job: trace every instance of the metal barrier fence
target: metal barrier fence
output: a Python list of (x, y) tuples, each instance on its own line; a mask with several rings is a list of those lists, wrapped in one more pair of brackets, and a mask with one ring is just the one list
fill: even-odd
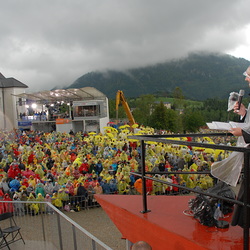
[[(0, 201), (0, 213), (10, 212), (13, 213), (14, 219), (17, 225), (21, 227), (21, 233), (25, 242), (33, 242), (33, 249), (39, 250), (40, 249), (58, 249), (63, 250), (72, 249), (76, 250), (79, 249), (102, 250), (106, 249), (110, 250), (112, 249), (99, 240), (79, 225), (50, 203), (46, 202), (40, 202), (36, 201), (32, 202), (28, 201), (24, 202), (20, 201)], [(5, 228), (8, 222), (6, 221), (0, 221), (0, 228)], [(24, 245), (20, 240), (17, 244)]]
[[(62, 202), (63, 206), (62, 207), (58, 207), (59, 210), (64, 210), (68, 211), (72, 210), (76, 211), (88, 209), (101, 206), (97, 203), (97, 202), (94, 197), (94, 192), (93, 194), (89, 194), (87, 197), (83, 196), (69, 196), (69, 199), (65, 201)], [(53, 204), (53, 200), (52, 198), (52, 202)]]
[[(216, 136), (214, 137), (223, 136), (231, 136), (231, 134), (223, 133), (205, 133), (203, 134), (181, 134), (159, 135), (145, 135), (129, 136), (130, 139), (139, 140), (141, 147), (141, 152), (142, 168), (141, 173), (136, 173), (132, 172), (130, 173), (142, 177), (142, 196), (143, 208), (142, 213), (150, 212), (147, 207), (147, 197), (146, 180), (148, 179), (168, 185), (192, 192), (223, 200), (225, 200), (237, 205), (243, 206), (243, 218), (244, 224), (243, 226), (244, 250), (249, 250), (249, 238), (250, 216), (250, 189), (249, 191), (250, 175), (249, 163), (250, 161), (250, 147), (238, 147), (221, 145), (213, 144), (202, 143), (190, 141), (185, 141), (173, 139), (168, 138), (194, 137), (207, 137)], [(146, 167), (145, 159), (146, 157), (145, 149), (147, 141), (154, 142), (158, 142), (166, 144), (184, 145), (188, 146), (205, 148), (218, 149), (230, 151), (235, 151), (244, 153), (244, 166), (243, 170), (244, 174), (243, 177), (244, 193), (243, 202), (241, 201), (230, 199), (224, 197), (201, 191), (193, 189), (187, 187), (153, 178), (146, 175), (151, 173), (145, 171)], [(193, 174), (196, 172), (186, 172), (186, 174)]]

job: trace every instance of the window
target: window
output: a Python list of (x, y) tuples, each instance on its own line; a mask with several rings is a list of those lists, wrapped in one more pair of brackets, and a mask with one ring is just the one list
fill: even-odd
[(75, 106), (74, 109), (74, 117), (86, 117), (99, 116), (99, 104), (98, 106), (96, 105), (91, 105), (89, 106)]

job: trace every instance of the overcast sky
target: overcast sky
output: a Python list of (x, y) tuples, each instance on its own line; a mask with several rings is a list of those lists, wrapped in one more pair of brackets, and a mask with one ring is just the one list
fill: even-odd
[(68, 86), (81, 76), (91, 71), (110, 69), (124, 69), (166, 61), (174, 58), (185, 57), (189, 52), (196, 51), (222, 52), (227, 53), (250, 60), (250, 17), (249, 13), (250, 5), (249, 0), (156, 0), (22, 0), (0, 0), (1, 5), (0, 12), (0, 72), (6, 77), (13, 77), (29, 86), (28, 92), (46, 90)]

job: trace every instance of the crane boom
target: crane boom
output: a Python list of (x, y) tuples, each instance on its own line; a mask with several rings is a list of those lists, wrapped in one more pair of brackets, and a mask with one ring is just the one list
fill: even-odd
[(118, 121), (118, 112), (119, 104), (121, 103), (124, 109), (129, 120), (130, 126), (134, 125), (136, 123), (133, 116), (131, 112), (128, 104), (124, 95), (123, 91), (119, 90), (118, 89), (116, 96), (116, 118)]

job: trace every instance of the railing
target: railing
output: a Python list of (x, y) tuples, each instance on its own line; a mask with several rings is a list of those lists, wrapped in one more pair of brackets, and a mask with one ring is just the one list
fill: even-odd
[[(65, 210), (65, 207), (67, 212), (68, 209), (73, 210), (84, 210), (100, 206), (97, 202), (94, 197), (94, 193), (92, 194), (88, 194), (88, 197), (82, 196), (73, 195), (75, 196), (69, 196), (69, 199), (65, 201), (62, 202), (63, 206), (58, 209), (61, 210)], [(52, 204), (53, 202), (53, 197), (52, 199)], [(65, 206), (66, 204), (66, 207)]]
[(41, 115), (37, 114), (39, 115), (24, 116), (21, 116), (20, 119), (20, 121), (46, 121), (48, 120), (47, 115)]
[[(25, 241), (30, 241), (34, 242), (34, 249), (39, 249), (35, 246), (43, 244), (43, 249), (58, 249), (62, 250), (73, 249), (75, 250), (80, 249), (85, 249), (102, 250), (106, 249), (110, 250), (112, 249), (99, 240), (79, 225), (50, 203), (47, 202), (29, 201), (24, 202), (20, 201), (0, 201), (1, 213), (8, 212), (12, 212), (17, 225), (21, 227), (21, 233)], [(0, 227), (4, 227), (7, 226), (5, 221), (1, 221)], [(21, 240), (18, 244), (22, 244)]]
[[(194, 137), (229, 136), (232, 134), (222, 133), (207, 133), (205, 134), (183, 134), (161, 135), (149, 135), (133, 136), (129, 136), (130, 139), (136, 139), (140, 141), (141, 148), (141, 152), (142, 168), (141, 173), (130, 173), (142, 177), (142, 182), (143, 210), (140, 212), (145, 213), (150, 212), (147, 206), (147, 200), (146, 179), (150, 179), (154, 181), (163, 183), (168, 185), (177, 187), (181, 189), (190, 191), (219, 199), (228, 201), (238, 205), (243, 206), (243, 219), (244, 223), (243, 228), (244, 250), (249, 250), (249, 237), (250, 215), (250, 193), (249, 189), (250, 173), (249, 167), (250, 153), (250, 147), (238, 147), (221, 145), (213, 144), (201, 143), (189, 141), (173, 140), (168, 138)], [(226, 150), (229, 151), (235, 151), (244, 153), (244, 169), (243, 167), (244, 175), (243, 181), (244, 189), (244, 193), (243, 202), (237, 200), (229, 199), (224, 197), (201, 191), (193, 189), (173, 183), (160, 180), (159, 179), (146, 176), (150, 172), (145, 172), (145, 155), (146, 157), (145, 149), (145, 141), (149, 141), (172, 144), (206, 148)], [(186, 174), (193, 174), (196, 172), (186, 172)], [(182, 171), (181, 174), (185, 174)]]

